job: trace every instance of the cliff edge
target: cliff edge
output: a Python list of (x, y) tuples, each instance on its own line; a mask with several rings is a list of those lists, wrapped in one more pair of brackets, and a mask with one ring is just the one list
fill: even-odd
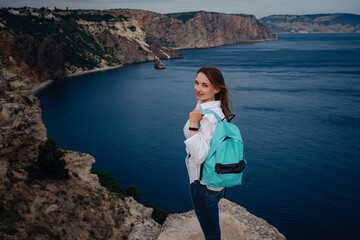
[[(11, 57), (7, 59), (1, 58), (0, 65), (0, 189), (0, 239), (7, 239), (104, 239), (142, 239), (146, 240), (157, 239), (161, 240), (170, 239), (202, 239), (201, 230), (193, 211), (180, 214), (170, 214), (162, 227), (151, 218), (153, 210), (142, 205), (131, 198), (122, 198), (106, 189), (100, 185), (97, 175), (91, 174), (90, 169), (95, 160), (90, 154), (70, 151), (65, 151), (64, 159), (70, 176), (68, 180), (46, 180), (29, 182), (27, 178), (27, 168), (36, 157), (38, 145), (46, 139), (46, 129), (41, 119), (41, 110), (39, 106), (39, 100), (30, 92), (33, 84), (20, 67)], [(283, 235), (274, 227), (235, 204), (224, 199), (220, 203), (220, 218), (223, 235), (223, 239), (285, 239)]]
[[(222, 199), (219, 204), (221, 235), (223, 240), (233, 240), (262, 239), (285, 240), (286, 238), (277, 229), (266, 222), (266, 221), (251, 214), (244, 208), (226, 199)], [(193, 210), (186, 213), (176, 214), (169, 215), (161, 230), (161, 234), (159, 235), (158, 240), (182, 240), (187, 239), (196, 240), (200, 240), (204, 239), (199, 223)]]
[(31, 77), (27, 76), (25, 68), (10, 57), (0, 56), (0, 201), (0, 239), (131, 239), (157, 239), (161, 226), (152, 219), (152, 208), (148, 208), (137, 202), (132, 198), (122, 198), (106, 189), (100, 185), (97, 175), (91, 174), (90, 169), (95, 160), (90, 154), (70, 151), (65, 151), (66, 167), (69, 171), (69, 180), (43, 180), (29, 181), (27, 168), (37, 157), (38, 147), (46, 138), (46, 129), (41, 119), (41, 110), (39, 106), (39, 101), (31, 92), (33, 84)]

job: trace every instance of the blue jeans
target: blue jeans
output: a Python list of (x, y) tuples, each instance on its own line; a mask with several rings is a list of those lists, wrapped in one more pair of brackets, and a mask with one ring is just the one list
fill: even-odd
[(225, 187), (222, 191), (215, 191), (209, 190), (206, 186), (201, 184), (200, 181), (197, 180), (190, 184), (191, 196), (192, 204), (206, 240), (221, 240), (221, 234), (219, 220), (219, 214), (218, 203), (224, 196)]

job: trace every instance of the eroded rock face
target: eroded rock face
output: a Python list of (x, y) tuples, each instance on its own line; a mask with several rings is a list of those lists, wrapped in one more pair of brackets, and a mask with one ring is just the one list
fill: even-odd
[(132, 16), (139, 22), (139, 26), (146, 32), (148, 41), (154, 43), (161, 44), (164, 46), (178, 48), (203, 48), (246, 42), (272, 40), (277, 39), (276, 35), (272, 33), (252, 15), (235, 15), (219, 13), (203, 12), (194, 13), (192, 17), (183, 22), (179, 19), (156, 13), (147, 11), (131, 10), (127, 10), (128, 14)]
[(23, 79), (16, 74), (21, 72), (17, 66), (9, 62), (2, 61), (0, 70), (0, 162), (15, 162), (20, 160), (26, 162), (35, 157), (36, 155), (38, 143), (46, 139), (46, 129), (41, 119), (41, 110), (39, 106), (39, 101), (35, 96), (31, 95), (31, 80), (25, 77)]
[[(286, 239), (277, 229), (264, 220), (253, 215), (244, 208), (223, 198), (219, 203), (220, 219), (220, 224), (222, 235), (222, 239), (227, 240), (232, 240), (265, 239), (282, 240)], [(179, 214), (173, 214), (168, 217), (162, 228), (162, 231), (157, 240), (165, 240), (169, 239), (176, 240), (203, 240), (204, 238), (203, 234), (197, 219), (193, 210), (188, 212)]]
[(85, 153), (76, 152), (70, 151), (65, 151), (66, 155), (65, 156), (65, 160), (70, 173), (78, 177), (83, 182), (88, 184), (92, 187), (96, 189), (100, 188), (99, 180), (96, 174), (89, 174), (92, 166), (95, 162), (95, 158), (89, 154)]
[(18, 163), (16, 172), (10, 166), (7, 172), (8, 177), (1, 178), (0, 193), (1, 206), (0, 233), (1, 239), (84, 239), (140, 239), (147, 240), (156, 239), (159, 233), (160, 225), (151, 218), (152, 209), (145, 207), (131, 198), (122, 199), (99, 185), (97, 176), (85, 171), (94, 160), (90, 155), (77, 152), (66, 151), (65, 159), (70, 170), (70, 178), (65, 181), (42, 181), (30, 183), (26, 182), (26, 172)]
[(60, 79), (66, 76), (65, 66), (63, 54), (62, 43), (60, 38), (58, 34), (54, 33), (47, 37), (40, 43), (37, 54), (37, 63), (35, 68), (37, 73), (41, 79)]
[(126, 198), (125, 202), (129, 207), (129, 212), (130, 214), (124, 221), (125, 226), (131, 227), (131, 231), (127, 239), (137, 240), (135, 239), (156, 239), (160, 232), (161, 226), (152, 219), (151, 220), (151, 216), (153, 209), (145, 207), (137, 202), (131, 197), (130, 198)]
[(23, 64), (27, 66), (29, 72), (37, 76), (33, 79), (45, 80), (50, 79), (60, 79), (65, 77), (66, 75), (63, 53), (62, 43), (59, 37), (56, 33), (51, 34), (43, 40), (41, 42), (37, 42), (32, 36), (25, 34), (21, 34), (14, 36), (11, 33), (7, 32), (5, 37), (8, 41), (12, 40), (13, 41), (11, 45), (12, 46), (11, 53), (7, 56), (12, 56), (19, 64)]

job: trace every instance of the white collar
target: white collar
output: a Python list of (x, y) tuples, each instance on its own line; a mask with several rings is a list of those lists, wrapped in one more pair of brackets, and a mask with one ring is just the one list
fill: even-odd
[(204, 110), (213, 108), (217, 107), (221, 107), (221, 103), (219, 99), (218, 101), (212, 101), (204, 103), (201, 104), (201, 102), (200, 104), (198, 100), (197, 107), (199, 107), (199, 110)]

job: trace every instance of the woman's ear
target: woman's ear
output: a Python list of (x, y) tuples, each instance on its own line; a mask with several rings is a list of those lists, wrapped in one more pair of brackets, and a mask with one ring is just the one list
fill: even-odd
[(216, 88), (215, 90), (215, 94), (219, 93), (221, 89), (220, 88)]

